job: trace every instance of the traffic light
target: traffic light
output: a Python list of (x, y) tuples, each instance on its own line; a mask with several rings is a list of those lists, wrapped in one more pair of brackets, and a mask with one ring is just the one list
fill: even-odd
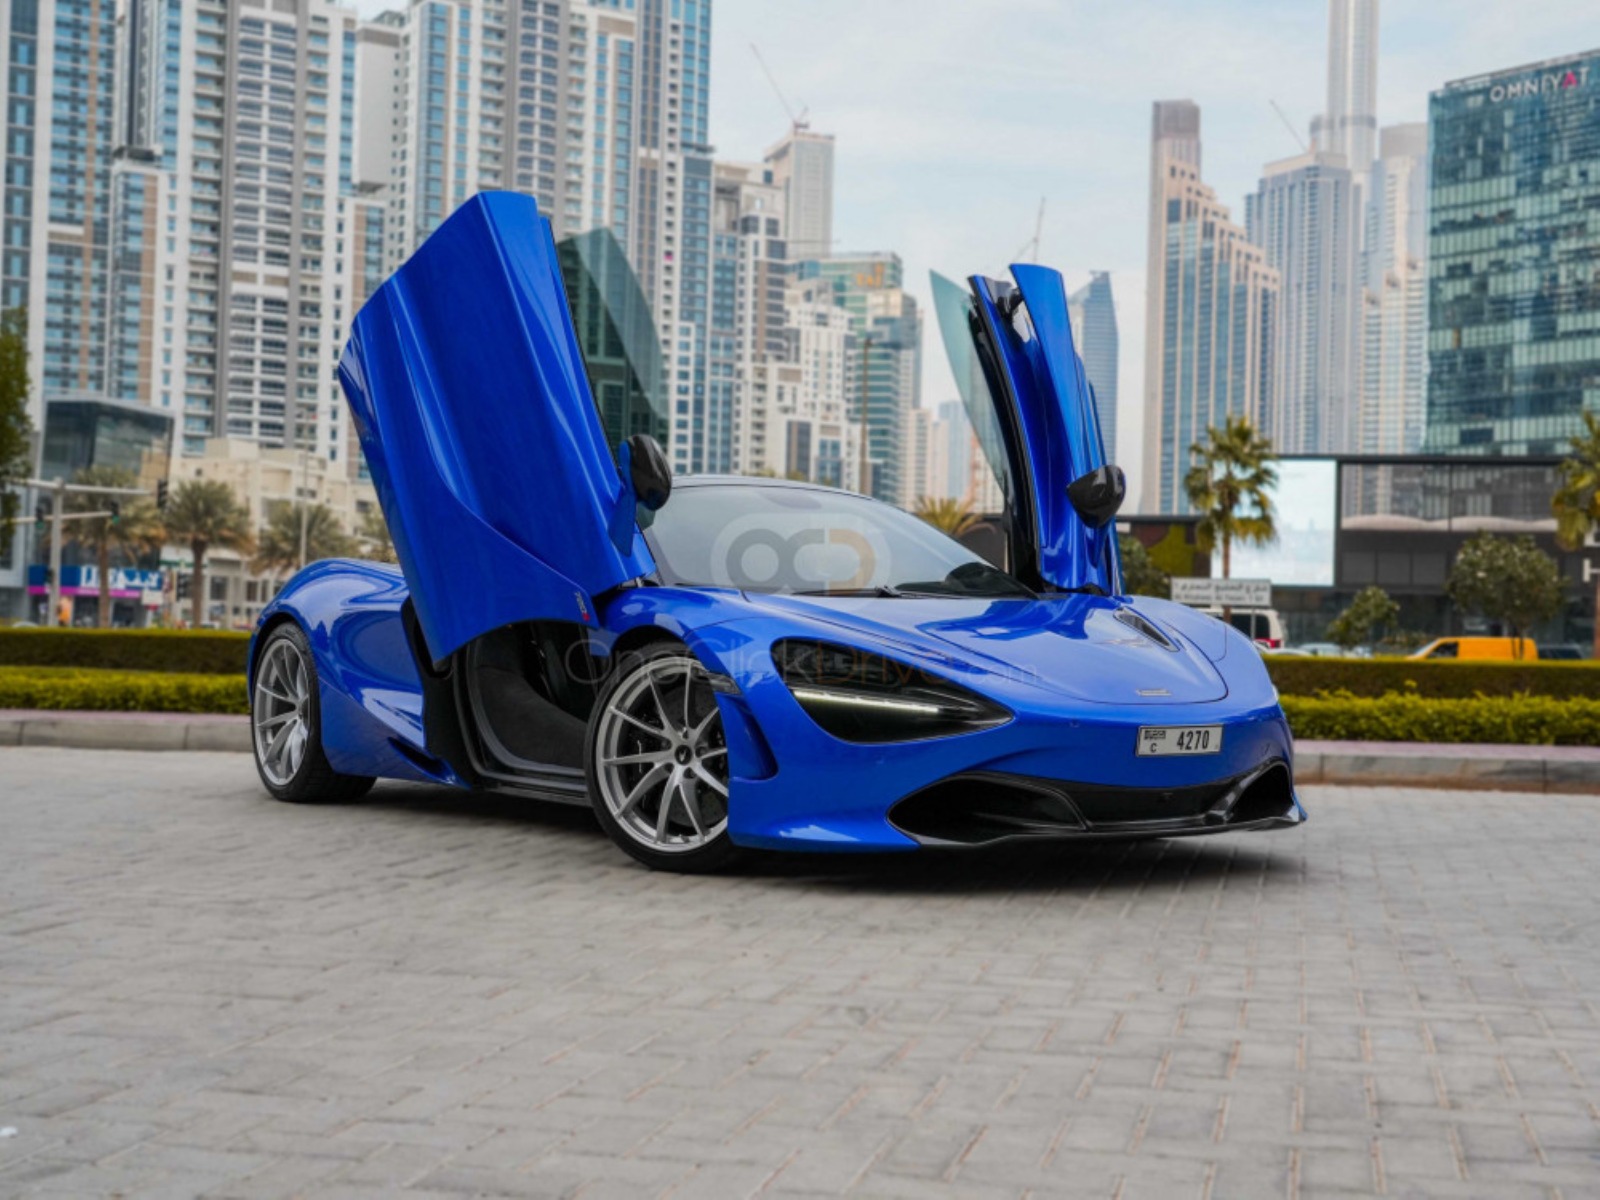
[(36, 503), (35, 513), (36, 529), (37, 534), (42, 537), (45, 533), (52, 510), (52, 504), (50, 500), (42, 499)]
[(156, 494), (156, 506), (158, 510), (164, 511), (167, 505), (168, 500), (169, 484), (167, 480), (163, 479), (157, 483)]
[(120, 515), (120, 504), (118, 500), (113, 499), (108, 502), (109, 524), (115, 525), (119, 521)]

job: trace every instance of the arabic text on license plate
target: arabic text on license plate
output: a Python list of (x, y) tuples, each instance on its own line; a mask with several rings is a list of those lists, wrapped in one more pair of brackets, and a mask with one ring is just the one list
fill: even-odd
[(1222, 741), (1222, 727), (1218, 725), (1202, 726), (1141, 727), (1138, 732), (1137, 756), (1165, 755), (1198, 755), (1220, 753)]

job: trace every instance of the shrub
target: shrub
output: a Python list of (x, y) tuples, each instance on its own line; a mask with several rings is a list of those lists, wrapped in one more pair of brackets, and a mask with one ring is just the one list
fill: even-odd
[(0, 666), (42, 666), (184, 673), (237, 675), (245, 672), (249, 634), (224, 631), (55, 629), (51, 628), (0, 629)]
[(1295, 737), (1313, 739), (1401, 742), (1590, 745), (1600, 744), (1600, 700), (1585, 698), (1555, 699), (1543, 695), (1481, 696), (1465, 699), (1428, 699), (1416, 695), (1356, 696), (1344, 691), (1308, 696), (1283, 695), (1282, 703)]
[(1480, 695), (1499, 697), (1524, 694), (1562, 698), (1600, 698), (1600, 663), (1555, 661), (1543, 662), (1331, 658), (1268, 656), (1265, 660), (1272, 679), (1283, 696), (1310, 696), (1325, 691), (1343, 691), (1353, 695), (1370, 697), (1392, 694), (1464, 699)]
[(118, 671), (69, 668), (0, 666), (0, 708), (201, 713), (244, 713), (248, 711), (246, 682), (243, 675)]

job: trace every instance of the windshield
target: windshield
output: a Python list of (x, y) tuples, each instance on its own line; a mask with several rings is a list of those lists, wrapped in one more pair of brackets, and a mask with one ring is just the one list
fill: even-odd
[(664, 582), (677, 585), (729, 587), (758, 592), (847, 595), (900, 593), (996, 597), (1032, 595), (1023, 585), (923, 521), (891, 506), (852, 494), (807, 488), (731, 484), (680, 487), (657, 515), (647, 535)]

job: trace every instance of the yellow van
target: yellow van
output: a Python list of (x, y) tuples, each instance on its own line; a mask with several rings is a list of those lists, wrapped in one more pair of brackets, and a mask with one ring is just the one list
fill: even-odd
[(1450, 637), (1438, 639), (1407, 657), (1417, 659), (1503, 660), (1536, 660), (1539, 656), (1536, 643), (1532, 639), (1504, 637)]

